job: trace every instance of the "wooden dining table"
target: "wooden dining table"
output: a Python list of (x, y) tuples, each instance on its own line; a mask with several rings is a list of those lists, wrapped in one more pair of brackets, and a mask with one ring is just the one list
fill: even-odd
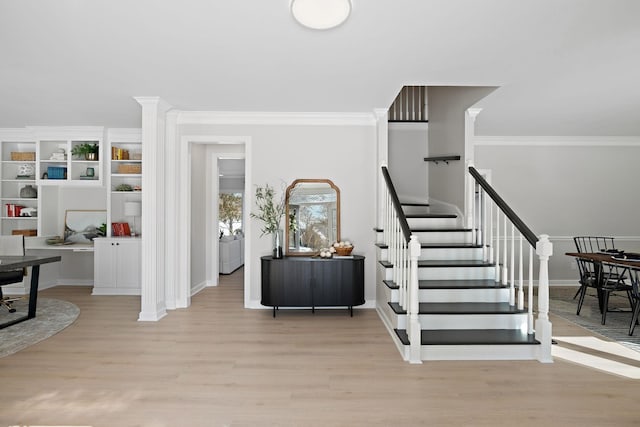
[(589, 260), (602, 264), (604, 262), (625, 267), (637, 268), (640, 269), (640, 259), (635, 260), (635, 259), (628, 260), (619, 258), (609, 253), (604, 253), (600, 252), (594, 253), (581, 253), (568, 252), (566, 255)]

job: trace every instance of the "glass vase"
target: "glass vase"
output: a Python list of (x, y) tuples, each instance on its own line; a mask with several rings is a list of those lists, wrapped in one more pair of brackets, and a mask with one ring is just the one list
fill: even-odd
[(282, 246), (283, 240), (283, 229), (279, 229), (272, 233), (272, 244), (273, 256), (272, 254), (273, 259), (281, 259), (283, 256), (283, 250)]

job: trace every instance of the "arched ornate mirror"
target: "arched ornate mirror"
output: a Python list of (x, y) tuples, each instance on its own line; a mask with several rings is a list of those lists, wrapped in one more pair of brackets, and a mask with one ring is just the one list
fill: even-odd
[(320, 249), (328, 247), (335, 242), (340, 240), (340, 190), (328, 179), (297, 179), (286, 189), (286, 228), (286, 239), (287, 245), (286, 254), (290, 256), (311, 256), (319, 253)]

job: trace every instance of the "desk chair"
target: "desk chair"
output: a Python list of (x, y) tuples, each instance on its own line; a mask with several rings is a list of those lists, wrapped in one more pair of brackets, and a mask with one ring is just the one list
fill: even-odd
[[(0, 306), (4, 306), (11, 314), (17, 310), (11, 304), (22, 297), (4, 297), (2, 290), (2, 286), (17, 283), (21, 283), (26, 273), (26, 269), (20, 269), (6, 272), (0, 272)], [(24, 247), (24, 235), (12, 235), (10, 236), (0, 236), (0, 255), (11, 256), (24, 256), (25, 252)]]

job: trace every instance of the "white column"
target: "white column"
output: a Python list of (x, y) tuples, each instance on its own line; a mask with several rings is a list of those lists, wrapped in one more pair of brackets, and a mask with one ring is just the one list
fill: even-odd
[(142, 250), (142, 262), (141, 311), (139, 315), (139, 321), (157, 321), (166, 315), (166, 310), (164, 258), (165, 252), (164, 178), (165, 118), (167, 111), (172, 107), (158, 97), (135, 97), (136, 101), (142, 106), (142, 149), (143, 153), (142, 196), (142, 224), (141, 228)]
[(549, 240), (548, 235), (541, 235), (536, 246), (536, 252), (540, 261), (539, 269), (538, 302), (538, 316), (535, 325), (535, 337), (541, 344), (539, 350), (538, 361), (546, 363), (552, 363), (553, 359), (551, 355), (552, 335), (552, 325), (548, 318), (549, 302), (549, 289), (548, 266), (549, 257), (553, 254), (553, 245)]
[(166, 120), (166, 145), (165, 149), (166, 155), (164, 171), (165, 181), (164, 191), (165, 199), (165, 230), (166, 242), (164, 254), (165, 266), (164, 272), (166, 280), (165, 292), (167, 309), (183, 308), (187, 305), (179, 304), (179, 298), (180, 290), (178, 286), (179, 280), (179, 268), (178, 264), (179, 256), (178, 250), (179, 246), (178, 237), (179, 224), (176, 206), (178, 206), (178, 186), (179, 178), (178, 174), (179, 166), (179, 154), (177, 148), (177, 123), (178, 111), (172, 110), (167, 113)]
[(407, 332), (410, 343), (410, 353), (409, 362), (413, 364), (421, 364), (421, 329), (419, 319), (419, 297), (418, 274), (418, 260), (421, 250), (421, 246), (419, 241), (416, 236), (412, 235), (409, 243), (410, 261), (409, 302), (407, 311), (408, 317), (408, 330)]

